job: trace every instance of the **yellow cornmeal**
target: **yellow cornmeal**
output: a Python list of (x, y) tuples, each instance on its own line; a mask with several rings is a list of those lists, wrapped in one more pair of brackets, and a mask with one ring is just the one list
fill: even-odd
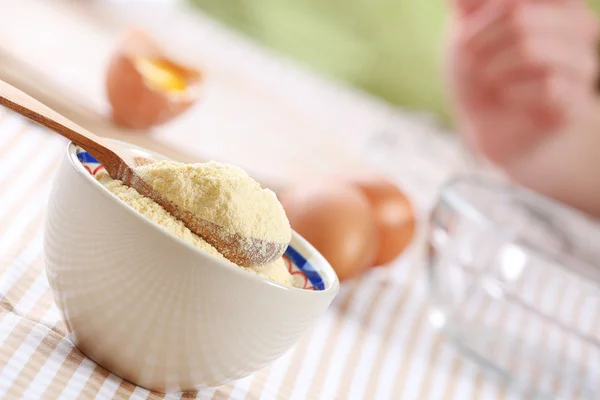
[(273, 191), (263, 188), (242, 169), (231, 165), (214, 162), (185, 164), (172, 161), (163, 161), (136, 167), (136, 174), (170, 201), (181, 208), (189, 211), (201, 219), (212, 222), (221, 227), (230, 234), (240, 234), (244, 237), (259, 239), (271, 242), (288, 244), (291, 239), (291, 228), (284, 210)]
[[(122, 201), (151, 221), (160, 225), (172, 234), (186, 241), (201, 250), (206, 252), (211, 255), (222, 259), (227, 262), (230, 262), (212, 246), (193, 233), (180, 221), (175, 218), (160, 206), (152, 200), (139, 194), (135, 189), (125, 186), (121, 181), (112, 179), (108, 174), (102, 172), (97, 175), (98, 181), (112, 193)], [(279, 259), (271, 264), (249, 268), (238, 266), (270, 280), (281, 284), (292, 285), (292, 278), (283, 259)]]

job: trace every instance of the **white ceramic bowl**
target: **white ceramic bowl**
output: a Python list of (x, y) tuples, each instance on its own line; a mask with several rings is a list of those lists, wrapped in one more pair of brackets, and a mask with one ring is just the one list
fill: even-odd
[[(186, 391), (217, 385), (246, 376), (265, 366), (283, 354), (298, 340), (302, 333), (324, 313), (337, 293), (340, 284), (332, 268), (316, 250), (295, 232), (286, 256), (293, 273), (306, 281), (308, 290), (277, 284), (206, 254), (146, 219), (110, 193), (89, 174), (99, 167), (75, 146), (70, 143), (55, 179), (48, 206), (45, 237), (46, 269), (52, 292), (66, 324), (71, 339), (86, 355), (115, 374), (146, 388), (163, 392)], [(141, 156), (162, 159), (166, 158), (128, 144), (138, 150)]]

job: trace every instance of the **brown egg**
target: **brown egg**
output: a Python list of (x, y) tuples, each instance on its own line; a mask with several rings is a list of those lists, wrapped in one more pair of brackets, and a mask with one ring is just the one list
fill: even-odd
[(379, 238), (379, 245), (373, 266), (386, 264), (398, 257), (411, 242), (414, 236), (416, 227), (415, 213), (410, 201), (391, 180), (375, 172), (365, 171), (360, 171), (341, 176), (342, 180), (356, 186), (367, 197), (374, 216)]
[(201, 74), (198, 70), (175, 62), (167, 58), (150, 37), (140, 30), (133, 30), (127, 34), (123, 41), (113, 56), (108, 67), (106, 78), (106, 87), (108, 99), (112, 110), (112, 118), (116, 124), (126, 128), (144, 130), (156, 125), (162, 124), (171, 120), (185, 111), (195, 102), (198, 97), (199, 86), (201, 79)]
[(377, 245), (376, 229), (367, 199), (361, 192), (352, 186), (339, 183), (335, 182), (318, 182), (299, 185), (285, 189), (277, 194), (287, 214), (292, 228), (312, 244), (329, 262), (336, 272), (340, 280), (348, 279), (357, 275), (366, 269), (374, 261)]

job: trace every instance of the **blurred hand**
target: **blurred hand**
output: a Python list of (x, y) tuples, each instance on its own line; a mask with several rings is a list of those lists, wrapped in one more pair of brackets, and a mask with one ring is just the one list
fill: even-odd
[(550, 137), (566, 133), (584, 117), (584, 113), (597, 112), (593, 105), (596, 101), (594, 90), (597, 73), (597, 54), (598, 24), (583, 0), (454, 0), (454, 24), (448, 51), (448, 77), (460, 131), (470, 146), (498, 165), (505, 166), (518, 161)]

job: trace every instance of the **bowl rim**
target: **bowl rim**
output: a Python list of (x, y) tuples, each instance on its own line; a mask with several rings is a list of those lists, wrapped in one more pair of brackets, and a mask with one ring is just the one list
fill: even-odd
[[(197, 256), (239, 276), (259, 284), (267, 285), (274, 289), (291, 293), (300, 293), (307, 296), (328, 296), (339, 292), (339, 279), (331, 266), (321, 254), (305, 239), (292, 229), (292, 238), (291, 243), (296, 242), (305, 251), (311, 252), (310, 263), (319, 266), (317, 270), (323, 281), (325, 287), (320, 290), (310, 290), (282, 284), (271, 280), (249, 271), (226, 260), (220, 259), (202, 251), (184, 240), (170, 233), (163, 227), (149, 220), (115, 196), (89, 173), (85, 169), (77, 157), (77, 148), (82, 148), (70, 140), (65, 148), (70, 167), (77, 173), (83, 176), (84, 181), (100, 194), (124, 209), (131, 215), (144, 223), (152, 229), (164, 235), (174, 242), (186, 248)], [(128, 142), (110, 138), (103, 138), (105, 140), (116, 143), (167, 159), (172, 159), (159, 153)]]
[[(561, 231), (562, 227), (553, 220), (546, 220), (547, 216), (568, 219), (579, 228), (597, 230), (600, 225), (600, 219), (559, 201), (545, 196), (511, 181), (495, 179), (473, 173), (461, 173), (451, 178), (440, 188), (430, 213), (430, 220), (434, 218), (439, 209), (440, 205), (444, 203), (450, 206), (454, 212), (482, 226), (490, 227), (498, 235), (503, 235), (507, 243), (513, 244), (552, 263), (557, 263), (563, 270), (567, 270), (582, 278), (596, 283), (600, 282), (600, 273), (591, 258), (596, 255), (582, 254), (581, 247), (577, 247), (577, 241), (572, 241), (567, 231)], [(499, 222), (497, 218), (491, 217), (480, 209), (480, 202), (465, 197), (460, 190), (465, 187), (481, 191), (486, 191), (502, 195), (495, 198), (496, 202), (515, 199), (528, 206), (534, 203), (537, 208), (533, 218), (539, 218), (551, 227), (556, 227), (559, 232), (557, 236), (568, 243), (568, 247), (552, 246), (529, 237), (513, 227)]]

